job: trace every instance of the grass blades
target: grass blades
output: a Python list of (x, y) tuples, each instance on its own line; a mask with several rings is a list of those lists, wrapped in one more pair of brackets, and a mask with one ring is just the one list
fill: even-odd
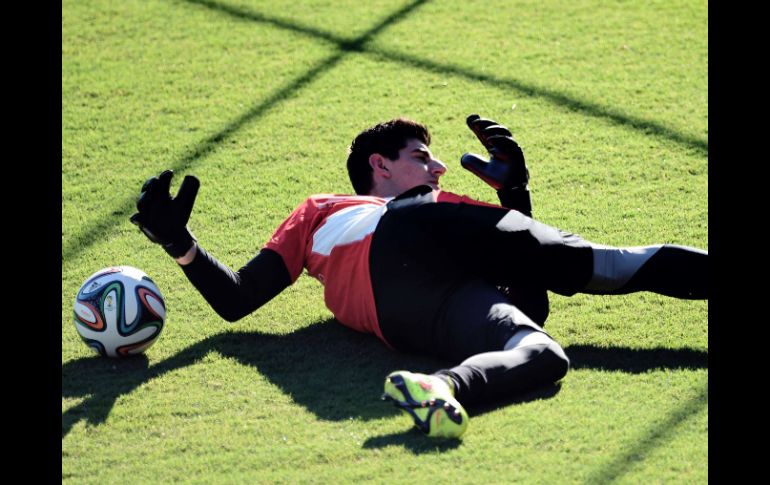
[[(311, 193), (351, 193), (344, 162), (348, 145), (360, 129), (403, 114), (428, 124), (433, 134), (432, 152), (449, 166), (443, 188), (495, 203), (495, 193), (459, 166), (461, 153), (482, 149), (463, 121), (470, 112), (499, 120), (511, 128), (528, 158), (535, 217), (598, 242), (614, 245), (672, 243), (708, 248), (708, 11), (704, 2), (503, 1), (465, 2), (434, 0), (251, 2), (234, 0), (64, 1), (62, 7), (62, 483), (407, 483), (703, 483), (708, 475), (708, 302), (674, 300), (648, 293), (614, 297), (552, 295), (548, 332), (563, 345), (574, 366), (559, 385), (533, 392), (504, 405), (471, 411), (470, 427), (461, 441), (431, 441), (412, 428), (410, 419), (379, 399), (384, 377), (397, 368), (426, 373), (451, 363), (390, 352), (375, 337), (352, 332), (336, 323), (323, 303), (323, 287), (305, 275), (268, 305), (233, 325), (219, 319), (163, 250), (151, 244), (128, 220), (143, 181), (167, 168), (175, 169), (174, 192), (185, 174), (196, 174), (202, 185), (189, 225), (204, 248), (235, 269), (253, 257), (292, 209)], [(100, 268), (116, 265), (138, 266), (156, 282), (166, 298), (168, 321), (159, 341), (142, 356), (120, 361), (97, 358), (80, 340), (72, 322), (73, 297), (85, 278)]]

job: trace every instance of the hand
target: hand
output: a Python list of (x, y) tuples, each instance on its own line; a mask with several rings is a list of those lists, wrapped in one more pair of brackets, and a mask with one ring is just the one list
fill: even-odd
[(467, 124), (487, 150), (490, 156), (488, 160), (479, 155), (471, 153), (464, 154), (461, 159), (461, 165), (479, 177), (496, 190), (527, 186), (529, 175), (522, 150), (514, 139), (507, 127), (500, 125), (492, 120), (481, 118), (476, 114), (472, 114), (466, 120)]
[(187, 227), (188, 222), (200, 185), (199, 180), (194, 176), (189, 175), (185, 177), (175, 198), (171, 197), (169, 192), (173, 171), (167, 169), (157, 177), (153, 177), (147, 180), (143, 186), (136, 205), (138, 212), (131, 216), (130, 221), (138, 226), (151, 241), (161, 245), (168, 254), (175, 258), (181, 258), (191, 247), (196, 240)]

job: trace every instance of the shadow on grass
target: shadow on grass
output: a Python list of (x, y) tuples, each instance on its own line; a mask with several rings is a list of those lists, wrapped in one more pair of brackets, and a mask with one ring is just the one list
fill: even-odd
[(412, 427), (408, 431), (373, 437), (366, 440), (363, 444), (363, 448), (368, 449), (383, 448), (391, 446), (401, 446), (415, 454), (432, 453), (442, 453), (459, 447), (463, 442), (459, 439), (426, 439), (426, 436), (416, 428)]
[(541, 400), (550, 399), (561, 391), (561, 383), (555, 383), (519, 393), (515, 396), (513, 396), (499, 400), (493, 403), (478, 405), (471, 407), (467, 409), (469, 417), (477, 416), (499, 409), (509, 406)]
[[(583, 115), (642, 132), (648, 135), (669, 140), (693, 150), (704, 156), (708, 156), (708, 141), (679, 133), (657, 122), (634, 117), (613, 108), (582, 100), (558, 91), (516, 80), (486, 75), (463, 67), (440, 63), (401, 52), (370, 46), (370, 41), (388, 27), (402, 20), (429, 0), (416, 0), (387, 16), (369, 30), (354, 39), (347, 38), (313, 27), (210, 0), (188, 0), (186, 2), (242, 20), (271, 25), (336, 45), (337, 51), (319, 62), (309, 70), (242, 114), (216, 133), (200, 142), (169, 166), (180, 176), (195, 163), (206, 156), (218, 146), (247, 124), (261, 117), (271, 108), (290, 98), (321, 75), (332, 69), (348, 54), (358, 53), (375, 57), (381, 60), (399, 63), (430, 72), (458, 77), (505, 89), (514, 89), (526, 95), (541, 98), (555, 105)], [(111, 215), (90, 223), (82, 231), (67, 238), (62, 250), (62, 264), (78, 255), (120, 224), (125, 224), (133, 208), (140, 185), (137, 185), (137, 193), (112, 210)]]
[(198, 363), (210, 352), (215, 352), (252, 367), (279, 387), (297, 403), (306, 407), (322, 419), (335, 421), (344, 420), (354, 416), (368, 420), (393, 414), (397, 410), (380, 402), (383, 380), (390, 371), (406, 368), (421, 372), (432, 372), (441, 364), (433, 359), (396, 353), (389, 350), (375, 337), (353, 331), (331, 320), (313, 324), (287, 335), (276, 335), (257, 332), (227, 332), (212, 336), (183, 350), (178, 354), (152, 366), (148, 366), (148, 359), (142, 355), (124, 359), (107, 359), (96, 356), (68, 362), (62, 367), (62, 397), (85, 398), (83, 402), (66, 411), (62, 417), (62, 438), (80, 419), (92, 424), (103, 424), (118, 397), (131, 392), (144, 383), (172, 371)]
[[(197, 162), (207, 156), (220, 145), (243, 127), (263, 116), (270, 109), (293, 96), (324, 73), (332, 69), (350, 52), (358, 52), (368, 42), (382, 30), (406, 17), (410, 12), (428, 0), (416, 0), (385, 17), (376, 25), (355, 39), (339, 40), (340, 49), (318, 63), (303, 74), (276, 91), (266, 99), (258, 103), (225, 126), (218, 132), (201, 141), (190, 149), (168, 167), (174, 170), (175, 174), (180, 177)], [(80, 232), (69, 237), (62, 250), (62, 263), (74, 258), (97, 241), (104, 239), (100, 236), (109, 232), (119, 225), (128, 223), (128, 218), (134, 211), (134, 207), (141, 185), (137, 184), (135, 195), (123, 201), (119, 207), (113, 209), (110, 216), (91, 222)], [(198, 1), (209, 8), (217, 8), (237, 16), (238, 10), (232, 7), (221, 6), (212, 2)], [(157, 174), (146, 174), (147, 177)]]
[[(372, 437), (366, 440), (363, 445), (364, 448), (383, 448), (391, 446), (402, 446), (414, 454), (433, 453), (445, 452), (459, 447), (462, 441), (458, 439), (426, 439), (425, 435), (416, 428), (411, 426), (410, 431)], [(560, 384), (553, 384), (529, 391), (521, 393), (517, 396), (504, 399), (492, 404), (478, 405), (466, 409), (470, 418), (505, 407), (522, 403), (551, 398), (559, 392), (561, 388)], [(405, 419), (405, 423), (410, 422)]]
[(572, 369), (582, 369), (586, 368), (629, 373), (641, 373), (660, 368), (671, 369), (708, 369), (708, 351), (684, 348), (684, 349), (655, 348), (649, 349), (635, 349), (620, 347), (613, 347), (605, 348), (587, 345), (573, 345), (564, 348), (566, 354), (570, 360)]
[(708, 383), (705, 383), (694, 398), (683, 402), (680, 406), (669, 413), (666, 419), (656, 425), (651, 427), (642, 435), (637, 438), (634, 445), (620, 453), (600, 467), (587, 479), (585, 483), (611, 483), (615, 482), (629, 471), (636, 465), (645, 460), (651, 451), (661, 446), (675, 434), (679, 426), (696, 415), (708, 405)]
[[(357, 52), (374, 56), (383, 61), (402, 63), (421, 70), (458, 77), (505, 89), (514, 89), (529, 96), (538, 97), (558, 106), (584, 115), (643, 132), (656, 137), (665, 138), (694, 150), (705, 156), (708, 152), (708, 141), (681, 134), (656, 122), (634, 117), (613, 108), (581, 100), (567, 94), (543, 87), (515, 80), (479, 73), (467, 68), (444, 63), (440, 63), (401, 52), (367, 45), (382, 29), (394, 21), (383, 22), (358, 38), (351, 40), (332, 32), (247, 9), (212, 0), (186, 0), (186, 1), (238, 19), (271, 25), (303, 35), (309, 38), (334, 44), (343, 52)], [(393, 15), (392, 19), (399, 20), (416, 7), (427, 2), (417, 1)]]
[[(342, 59), (343, 53), (336, 53), (318, 63), (304, 74), (274, 93), (267, 99), (257, 104), (237, 118), (233, 120), (218, 132), (201, 141), (190, 149), (168, 167), (174, 171), (176, 176), (180, 178), (198, 161), (206, 157), (222, 143), (243, 127), (264, 115), (273, 106), (290, 97), (304, 86), (312, 81), (321, 74), (329, 70)], [(80, 254), (94, 243), (103, 239), (101, 235), (107, 234), (117, 226), (123, 224), (129, 224), (129, 217), (135, 210), (135, 204), (142, 184), (137, 184), (135, 194), (125, 200), (106, 217), (102, 219), (93, 221), (85, 226), (79, 233), (72, 235), (62, 249), (62, 264)], [(149, 177), (157, 174), (144, 174)]]
[[(62, 368), (62, 397), (84, 399), (62, 414), (62, 440), (75, 424), (83, 420), (93, 426), (105, 422), (119, 397), (130, 393), (143, 384), (169, 372), (199, 363), (210, 352), (216, 352), (251, 367), (266, 377), (296, 402), (324, 420), (339, 421), (353, 417), (366, 420), (378, 419), (400, 413), (395, 407), (379, 400), (384, 378), (390, 371), (402, 369), (426, 373), (454, 364), (426, 357), (402, 354), (388, 350), (376, 337), (355, 332), (331, 319), (313, 324), (286, 335), (276, 335), (257, 332), (227, 332), (212, 336), (183, 350), (174, 356), (152, 366), (144, 355), (119, 360), (94, 357), (83, 358), (66, 363)], [(576, 368), (592, 368), (634, 372), (660, 368), (707, 368), (707, 353), (689, 350), (639, 350), (574, 346), (566, 349)], [(400, 444), (416, 453), (448, 450), (455, 446), (449, 442), (442, 444), (424, 443), (415, 437), (423, 438), (420, 432), (369, 438), (364, 446), (371, 448)], [(469, 409), (470, 415), (476, 415), (508, 405), (549, 398), (559, 392), (559, 385), (554, 385), (529, 392), (492, 406)]]

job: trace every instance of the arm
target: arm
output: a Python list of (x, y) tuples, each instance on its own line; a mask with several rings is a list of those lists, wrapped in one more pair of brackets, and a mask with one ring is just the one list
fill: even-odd
[(252, 312), (270, 300), (292, 283), (283, 258), (276, 252), (266, 249), (261, 252), (236, 273), (203, 250), (187, 227), (188, 222), (200, 184), (197, 178), (190, 175), (186, 176), (176, 197), (171, 197), (169, 190), (173, 172), (168, 170), (146, 181), (137, 203), (137, 212), (130, 219), (151, 241), (160, 245), (180, 264), (187, 277), (217, 313), (228, 321), (235, 321)]
[(289, 273), (281, 256), (270, 249), (264, 249), (235, 273), (196, 244), (184, 256), (176, 259), (187, 277), (215, 311), (224, 319), (230, 322), (236, 321), (251, 313), (272, 299), (292, 283)]

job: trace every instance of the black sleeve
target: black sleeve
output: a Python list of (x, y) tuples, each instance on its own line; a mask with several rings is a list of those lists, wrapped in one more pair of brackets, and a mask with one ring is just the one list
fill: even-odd
[(227, 321), (233, 322), (251, 313), (272, 299), (292, 283), (288, 271), (282, 257), (274, 251), (265, 248), (244, 266), (235, 272), (198, 246), (196, 255), (191, 263), (182, 267), (186, 276), (216, 312)]

